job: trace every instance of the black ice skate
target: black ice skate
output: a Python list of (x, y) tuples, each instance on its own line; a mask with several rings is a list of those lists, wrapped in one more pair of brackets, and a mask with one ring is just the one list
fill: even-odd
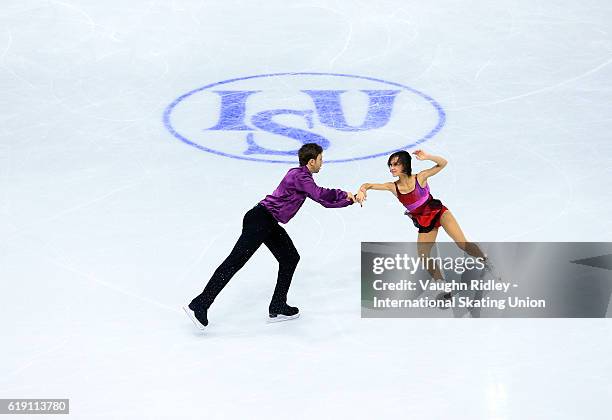
[[(442, 300), (446, 302), (452, 301), (451, 300), (453, 296), (451, 292), (440, 292), (436, 297), (437, 300)], [(450, 307), (446, 306), (443, 306), (438, 309), (445, 310), (449, 308)]]
[(187, 306), (183, 306), (184, 311), (191, 320), (196, 327), (200, 330), (204, 330), (204, 328), (208, 325), (207, 312), (207, 308), (201, 308), (197, 307), (191, 303)]
[(269, 322), (279, 322), (294, 319), (299, 317), (299, 310), (297, 307), (293, 307), (286, 304), (278, 307), (269, 307)]
[(436, 299), (441, 300), (450, 300), (452, 297), (452, 293), (448, 292), (440, 292), (436, 297)]

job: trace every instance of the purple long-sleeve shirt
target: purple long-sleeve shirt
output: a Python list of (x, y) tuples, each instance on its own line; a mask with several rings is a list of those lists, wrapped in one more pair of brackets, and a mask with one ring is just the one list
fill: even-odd
[(313, 176), (306, 166), (290, 169), (274, 192), (263, 199), (260, 204), (264, 206), (278, 222), (286, 223), (297, 213), (307, 196), (327, 208), (336, 208), (345, 207), (353, 203), (347, 196), (347, 193), (339, 189), (329, 189), (317, 186), (314, 181)]

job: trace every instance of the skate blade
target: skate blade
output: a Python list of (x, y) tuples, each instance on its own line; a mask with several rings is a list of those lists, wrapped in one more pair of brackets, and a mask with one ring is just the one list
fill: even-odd
[(300, 313), (297, 314), (292, 316), (288, 316), (280, 314), (276, 315), (276, 317), (269, 317), (268, 319), (268, 323), (274, 323), (292, 320), (300, 317)]
[(205, 328), (205, 326), (200, 323), (194, 315), (193, 311), (191, 311), (188, 307), (184, 306), (183, 305), (183, 309), (188, 317), (189, 317), (197, 329), (202, 330), (206, 329)]

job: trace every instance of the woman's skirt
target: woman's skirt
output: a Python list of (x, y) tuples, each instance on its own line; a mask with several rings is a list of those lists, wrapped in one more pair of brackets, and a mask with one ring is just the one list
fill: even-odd
[(419, 233), (427, 233), (441, 226), (440, 220), (443, 213), (448, 210), (438, 199), (435, 199), (430, 195), (428, 200), (422, 205), (411, 212), (407, 211), (404, 213), (411, 218), (414, 224), (418, 229)]

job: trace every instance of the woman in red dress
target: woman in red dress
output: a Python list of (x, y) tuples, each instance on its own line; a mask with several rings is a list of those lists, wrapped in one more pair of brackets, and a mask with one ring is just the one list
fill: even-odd
[[(432, 160), (436, 165), (417, 174), (412, 175), (411, 156), (407, 151), (399, 151), (392, 154), (388, 160), (388, 166), (392, 175), (399, 178), (397, 181), (378, 184), (374, 183), (364, 183), (360, 188), (356, 200), (361, 203), (366, 199), (368, 190), (386, 190), (395, 195), (406, 208), (405, 214), (411, 218), (419, 233), (417, 239), (419, 254), (428, 258), (437, 236), (439, 227), (443, 228), (459, 247), (471, 256), (483, 258), (490, 270), (489, 261), (479, 247), (474, 243), (468, 241), (452, 213), (437, 199), (433, 198), (429, 190), (428, 179), (439, 172), (446, 166), (447, 162), (444, 158), (427, 154), (422, 150), (417, 150), (413, 153), (418, 160)], [(438, 267), (428, 267), (429, 271), (436, 280), (444, 280)]]

